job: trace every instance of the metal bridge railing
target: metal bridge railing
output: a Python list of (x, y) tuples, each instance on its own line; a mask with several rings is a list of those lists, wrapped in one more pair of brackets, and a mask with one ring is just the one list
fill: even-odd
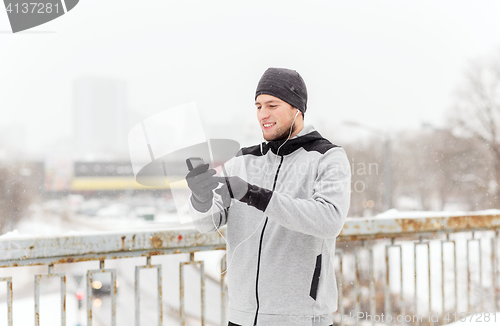
[[(498, 309), (498, 230), (500, 223), (500, 214), (470, 214), (428, 217), (360, 218), (349, 218), (337, 240), (336, 259), (336, 277), (339, 290), (339, 305), (334, 317), (335, 323), (341, 325), (379, 324), (412, 325), (442, 325), (469, 318), (486, 320), (496, 318)], [(21, 267), (45, 265), (48, 269), (46, 274), (40, 273), (34, 275), (34, 305), (33, 310), (35, 325), (40, 325), (40, 284), (50, 279), (58, 279), (60, 283), (60, 324), (66, 326), (67, 293), (66, 288), (67, 272), (54, 272), (62, 266), (73, 266), (80, 262), (99, 262), (99, 269), (80, 270), (81, 274), (86, 274), (86, 325), (117, 325), (117, 305), (133, 312), (136, 317), (120, 322), (120, 326), (141, 325), (141, 273), (156, 272), (156, 277), (147, 281), (158, 299), (155, 308), (158, 325), (165, 325), (165, 315), (170, 315), (169, 322), (184, 325), (227, 325), (226, 306), (225, 273), (219, 273), (218, 277), (209, 276), (211, 288), (217, 288), (219, 295), (215, 299), (211, 289), (210, 303), (218, 301), (220, 310), (216, 313), (207, 309), (206, 273), (204, 260), (195, 260), (195, 253), (225, 250), (225, 241), (216, 233), (202, 234), (192, 228), (173, 228), (166, 230), (157, 230), (121, 233), (97, 233), (55, 237), (17, 238), (0, 239), (0, 283), (6, 283), (6, 294), (0, 296), (6, 307), (6, 320), (0, 320), (0, 324), (11, 326), (17, 323), (13, 319), (13, 286), (15, 275), (3, 275), (2, 271), (13, 273)], [(99, 274), (107, 274), (110, 278), (109, 299), (110, 322), (96, 321), (93, 311), (93, 283)], [(130, 300), (118, 303), (118, 289), (121, 272), (116, 268), (109, 268), (110, 262), (131, 261), (125, 268), (135, 269)], [(168, 293), (176, 286), (179, 293), (178, 306), (165, 309), (164, 281), (168, 286)], [(152, 258), (187, 253), (189, 258), (173, 263), (152, 264)], [(199, 279), (199, 293), (194, 295), (192, 274), (186, 275), (188, 265), (194, 267)], [(170, 271), (168, 280), (164, 274), (177, 266), (178, 278), (172, 278)], [(136, 263), (138, 257), (146, 257), (146, 265)], [(201, 305), (197, 313), (192, 313), (194, 303)], [(220, 262), (220, 271), (225, 270), (224, 256)], [(186, 295), (197, 296), (196, 300), (186, 301)]]

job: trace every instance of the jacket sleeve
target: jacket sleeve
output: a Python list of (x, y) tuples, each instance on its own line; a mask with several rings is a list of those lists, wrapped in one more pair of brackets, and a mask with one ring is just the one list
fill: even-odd
[(320, 160), (316, 177), (313, 184), (313, 195), (309, 198), (294, 198), (290, 195), (253, 186), (250, 187), (247, 203), (263, 211), (271, 219), (292, 230), (321, 238), (333, 238), (339, 235), (346, 219), (350, 204), (351, 171), (347, 156), (342, 147), (336, 147), (327, 151)]
[[(189, 207), (190, 215), (192, 219), (194, 227), (200, 232), (203, 233), (215, 232), (227, 223), (228, 213), (228, 208), (223, 207), (223, 202), (221, 196), (217, 193), (214, 192), (214, 197), (211, 204), (205, 205), (198, 205), (195, 201), (191, 193), (189, 200)], [(220, 175), (222, 176), (226, 176), (223, 169)], [(229, 168), (227, 162), (225, 168)]]

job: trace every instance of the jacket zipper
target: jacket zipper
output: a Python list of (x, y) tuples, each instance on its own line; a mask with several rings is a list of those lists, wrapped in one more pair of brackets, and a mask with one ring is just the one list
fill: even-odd
[[(268, 217), (266, 215), (266, 218), (265, 223), (261, 232), (259, 245), (258, 260), (257, 264), (256, 283), (256, 288), (255, 290), (257, 307), (256, 309), (254, 321), (254, 326), (258, 325), (257, 324), (257, 320), (259, 308), (258, 284), (259, 278), (261, 253), (263, 238), (264, 232), (268, 221)], [(281, 156), (280, 164), (279, 165), (276, 172), (273, 184), (272, 191), (276, 190), (275, 189), (277, 179), (283, 160), (283, 156)]]

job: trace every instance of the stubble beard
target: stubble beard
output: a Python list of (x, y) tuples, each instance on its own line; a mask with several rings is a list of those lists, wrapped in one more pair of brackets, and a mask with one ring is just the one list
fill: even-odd
[[(268, 141), (275, 141), (287, 139), (289, 135), (293, 134), (296, 128), (295, 129), (295, 125), (292, 125), (290, 124), (282, 130), (277, 130), (277, 132), (276, 136), (275, 136), (270, 139), (265, 139)], [(292, 130), (290, 133), (290, 129), (292, 126)]]

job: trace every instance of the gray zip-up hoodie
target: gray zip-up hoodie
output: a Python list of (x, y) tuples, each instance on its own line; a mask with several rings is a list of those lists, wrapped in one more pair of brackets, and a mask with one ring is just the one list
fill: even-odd
[(225, 164), (225, 172), (230, 176), (238, 176), (252, 185), (247, 194), (239, 201), (233, 199), (229, 208), (225, 210), (220, 196), (215, 194), (213, 207), (205, 213), (200, 212), (190, 205), (195, 227), (201, 232), (213, 232), (227, 223), (228, 261), (227, 275), (229, 304), (228, 320), (242, 326), (262, 325), (267, 326), (315, 325), (320, 326), (333, 324), (333, 314), (337, 309), (337, 287), (334, 270), (335, 241), (343, 226), (350, 204), (350, 189), (351, 171), (345, 151), (322, 137), (312, 126), (308, 125), (296, 136), (288, 140), (273, 141), (241, 149), (238, 154)]

